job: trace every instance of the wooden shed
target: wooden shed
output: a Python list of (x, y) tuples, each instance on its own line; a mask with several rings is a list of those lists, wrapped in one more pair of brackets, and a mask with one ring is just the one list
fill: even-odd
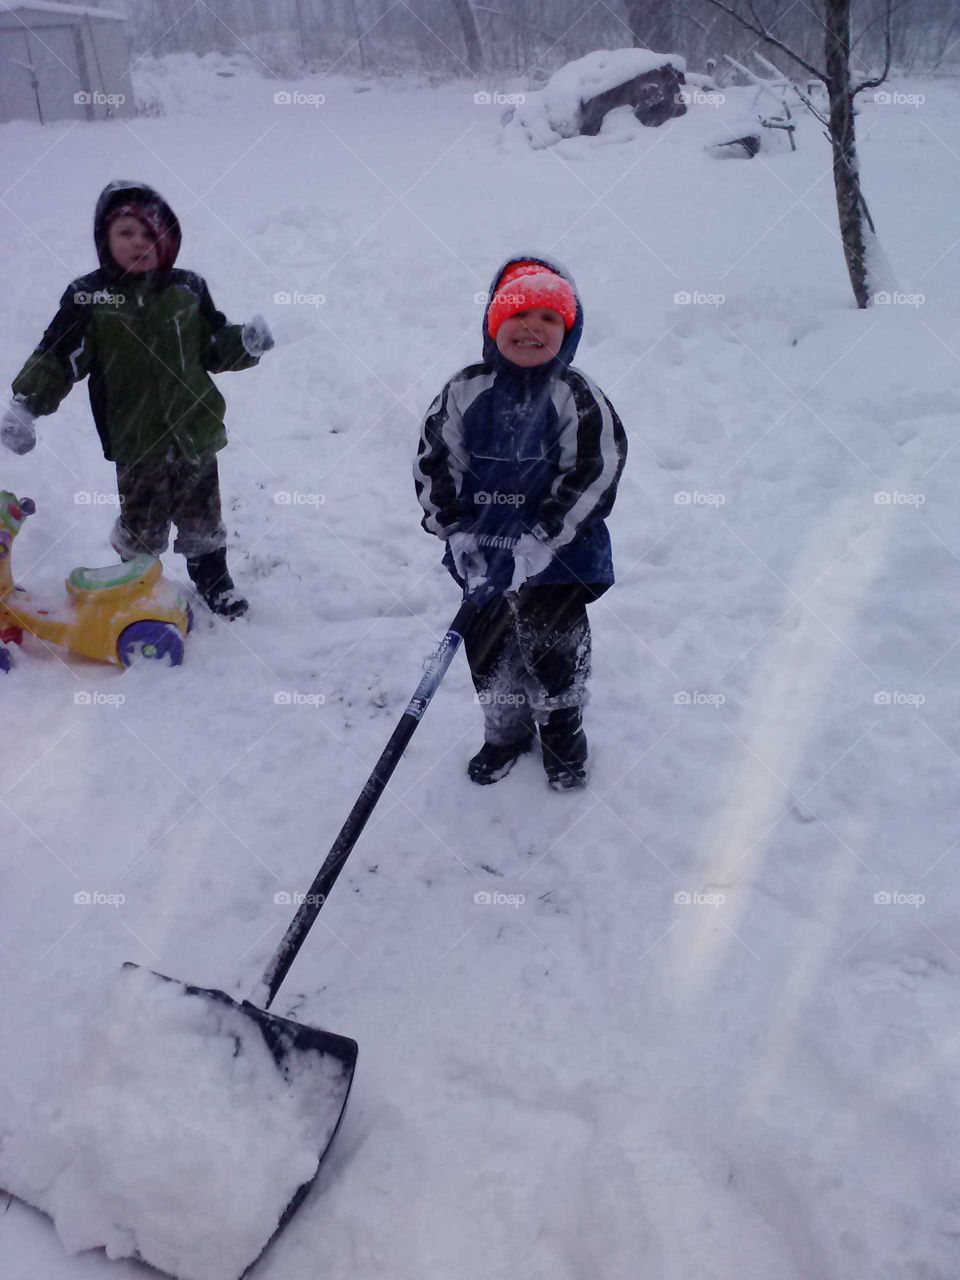
[(136, 114), (129, 68), (129, 49), (125, 15), (107, 9), (47, 0), (4, 0), (0, 8), (0, 121), (27, 119), (43, 123), (60, 119), (98, 120)]

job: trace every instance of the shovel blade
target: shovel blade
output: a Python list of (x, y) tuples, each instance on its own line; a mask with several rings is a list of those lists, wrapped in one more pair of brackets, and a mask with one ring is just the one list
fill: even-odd
[[(238, 1002), (223, 991), (190, 985), (147, 969), (152, 976), (174, 985), (185, 996), (210, 1003), (217, 1009), (226, 1008), (257, 1030), (282, 1077), (290, 1083), (322, 1063), (326, 1076), (335, 1080), (331, 1094), (324, 1097), (324, 1112), (330, 1116), (328, 1135), (318, 1151), (318, 1162), (312, 1174), (293, 1191), (272, 1233), (264, 1240), (258, 1254), (250, 1258), (237, 1280), (245, 1277), (300, 1206), (314, 1182), (340, 1128), (347, 1104), (356, 1064), (358, 1046), (354, 1040), (321, 1029), (298, 1023), (261, 1009), (247, 1001)], [(125, 971), (141, 968), (130, 961), (122, 966)]]
[(50, 1215), (68, 1253), (104, 1248), (110, 1257), (133, 1257), (178, 1280), (243, 1280), (302, 1203), (340, 1127), (353, 1079), (358, 1047), (353, 1040), (283, 1018), (217, 990), (192, 986), (128, 963), (103, 995), (98, 1017), (91, 1019), (48, 1103), (13, 1123), (0, 1151), (4, 1190)]

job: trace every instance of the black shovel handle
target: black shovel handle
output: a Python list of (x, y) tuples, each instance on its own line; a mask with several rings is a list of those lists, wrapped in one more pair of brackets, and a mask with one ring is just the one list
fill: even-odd
[(253, 1002), (258, 1004), (264, 995), (263, 1008), (269, 1009), (289, 969), (305, 940), (355, 844), (461, 644), (465, 630), (479, 608), (497, 593), (496, 588), (479, 589), (466, 597), (437, 649), (426, 666), (423, 676), (402, 716), (267, 968)]

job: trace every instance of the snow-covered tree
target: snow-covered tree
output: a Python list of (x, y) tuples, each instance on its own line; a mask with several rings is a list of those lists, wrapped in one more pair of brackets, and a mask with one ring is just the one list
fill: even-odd
[(815, 64), (774, 33), (776, 12), (771, 22), (760, 17), (753, 0), (747, 0), (747, 14), (724, 0), (710, 0), (711, 4), (733, 17), (749, 31), (802, 66), (808, 74), (824, 83), (828, 99), (828, 110), (825, 114), (807, 98), (807, 105), (825, 126), (833, 150), (833, 173), (841, 237), (848, 271), (858, 307), (867, 308), (874, 288), (871, 284), (869, 243), (876, 232), (861, 189), (855, 129), (855, 100), (858, 94), (877, 87), (885, 80), (890, 68), (893, 0), (884, 0), (884, 66), (876, 75), (864, 75), (854, 71), (852, 64), (854, 43), (851, 28), (851, 0), (813, 0), (810, 10), (816, 17), (822, 30), (824, 60), (822, 66)]

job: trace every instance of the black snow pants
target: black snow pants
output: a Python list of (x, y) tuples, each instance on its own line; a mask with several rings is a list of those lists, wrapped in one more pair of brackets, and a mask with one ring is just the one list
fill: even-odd
[(478, 701), (483, 709), (485, 742), (505, 746), (532, 736), (537, 723), (546, 724), (552, 712), (581, 708), (586, 700), (586, 682), (590, 671), (591, 635), (585, 606), (603, 594), (607, 585), (563, 584), (524, 587), (519, 593), (499, 596), (479, 611), (463, 638)]
[(173, 445), (162, 457), (152, 457), (133, 463), (117, 463), (117, 472), (120, 512), (111, 534), (111, 544), (122, 560), (143, 552), (158, 556), (167, 548), (171, 524), (178, 526), (174, 550), (188, 558), (195, 558), (224, 548), (228, 539), (222, 519), (217, 457), (213, 452), (193, 462)]

